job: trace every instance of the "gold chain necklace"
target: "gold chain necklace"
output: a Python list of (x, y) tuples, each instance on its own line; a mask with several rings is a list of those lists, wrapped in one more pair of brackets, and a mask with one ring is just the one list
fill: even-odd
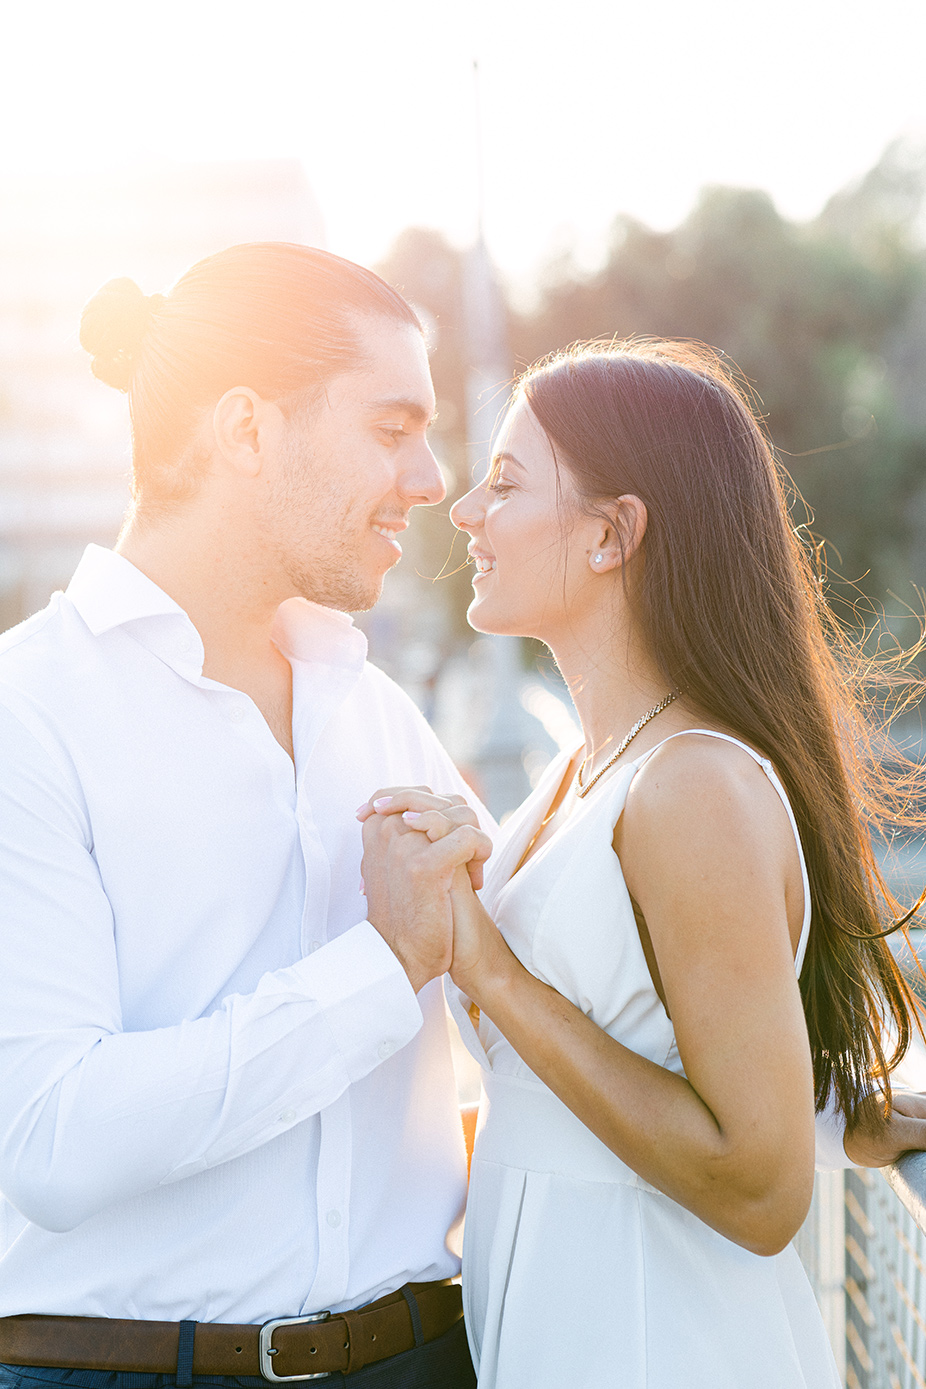
[(583, 798), (612, 765), (620, 758), (640, 731), (653, 719), (673, 702), (678, 696), (676, 691), (668, 694), (657, 704), (636, 722), (615, 751), (588, 783), (583, 786), (582, 777), (587, 765), (591, 759), (592, 754), (587, 755), (580, 764), (577, 774), (577, 797)]

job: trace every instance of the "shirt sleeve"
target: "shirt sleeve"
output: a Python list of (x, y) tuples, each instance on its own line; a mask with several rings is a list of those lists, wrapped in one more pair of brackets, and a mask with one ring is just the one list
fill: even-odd
[(252, 994), (228, 997), (210, 1015), (156, 1030), (123, 1032), (113, 917), (93, 856), (91, 827), (75, 772), (0, 705), (0, 1027), (0, 1188), (25, 1217), (50, 1230), (68, 1230), (110, 1205), (240, 1156), (321, 1110), (412, 1038), (422, 1025), (422, 1012), (402, 966), (371, 925), (363, 921), (311, 955), (263, 977)]

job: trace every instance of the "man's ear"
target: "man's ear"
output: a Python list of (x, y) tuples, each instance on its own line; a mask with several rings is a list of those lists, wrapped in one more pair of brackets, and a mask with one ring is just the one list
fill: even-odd
[(229, 467), (244, 477), (257, 477), (270, 455), (277, 453), (282, 442), (285, 422), (282, 412), (274, 402), (267, 401), (249, 387), (234, 387), (225, 393), (217, 403), (213, 413), (213, 430), (216, 448)]
[(648, 517), (647, 509), (641, 498), (628, 493), (606, 507), (606, 516), (601, 517), (597, 541), (589, 551), (588, 563), (594, 573), (604, 573), (618, 569), (632, 558), (641, 545), (646, 529)]

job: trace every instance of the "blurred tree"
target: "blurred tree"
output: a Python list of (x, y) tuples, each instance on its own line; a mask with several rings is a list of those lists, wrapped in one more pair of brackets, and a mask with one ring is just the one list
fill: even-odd
[(898, 400), (898, 364), (906, 363), (906, 396), (921, 402), (926, 375), (919, 373), (919, 391), (910, 388), (918, 367), (926, 368), (926, 272), (917, 235), (926, 186), (926, 152), (891, 146), (878, 166), (855, 187), (836, 196), (816, 221), (800, 226), (782, 218), (764, 191), (707, 188), (688, 218), (673, 232), (659, 234), (626, 217), (616, 221), (606, 262), (596, 274), (580, 279), (566, 260), (550, 273), (536, 310), (516, 317), (512, 331), (516, 353), (523, 363), (576, 339), (640, 334), (701, 339), (722, 350), (737, 364), (758, 393), (770, 433), (814, 517), (814, 530), (831, 544), (830, 564), (880, 602), (898, 585), (908, 601), (916, 602), (909, 579), (926, 585), (926, 409), (914, 421)]

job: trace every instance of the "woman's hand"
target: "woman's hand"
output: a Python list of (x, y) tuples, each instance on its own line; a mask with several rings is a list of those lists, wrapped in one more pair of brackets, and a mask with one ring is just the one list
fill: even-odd
[(465, 873), (457, 872), (451, 887), (451, 901), (453, 921), (453, 937), (450, 973), (455, 984), (478, 1006), (496, 990), (504, 989), (512, 966), (517, 967), (516, 960), (494, 922), (474, 892), (470, 879)]

